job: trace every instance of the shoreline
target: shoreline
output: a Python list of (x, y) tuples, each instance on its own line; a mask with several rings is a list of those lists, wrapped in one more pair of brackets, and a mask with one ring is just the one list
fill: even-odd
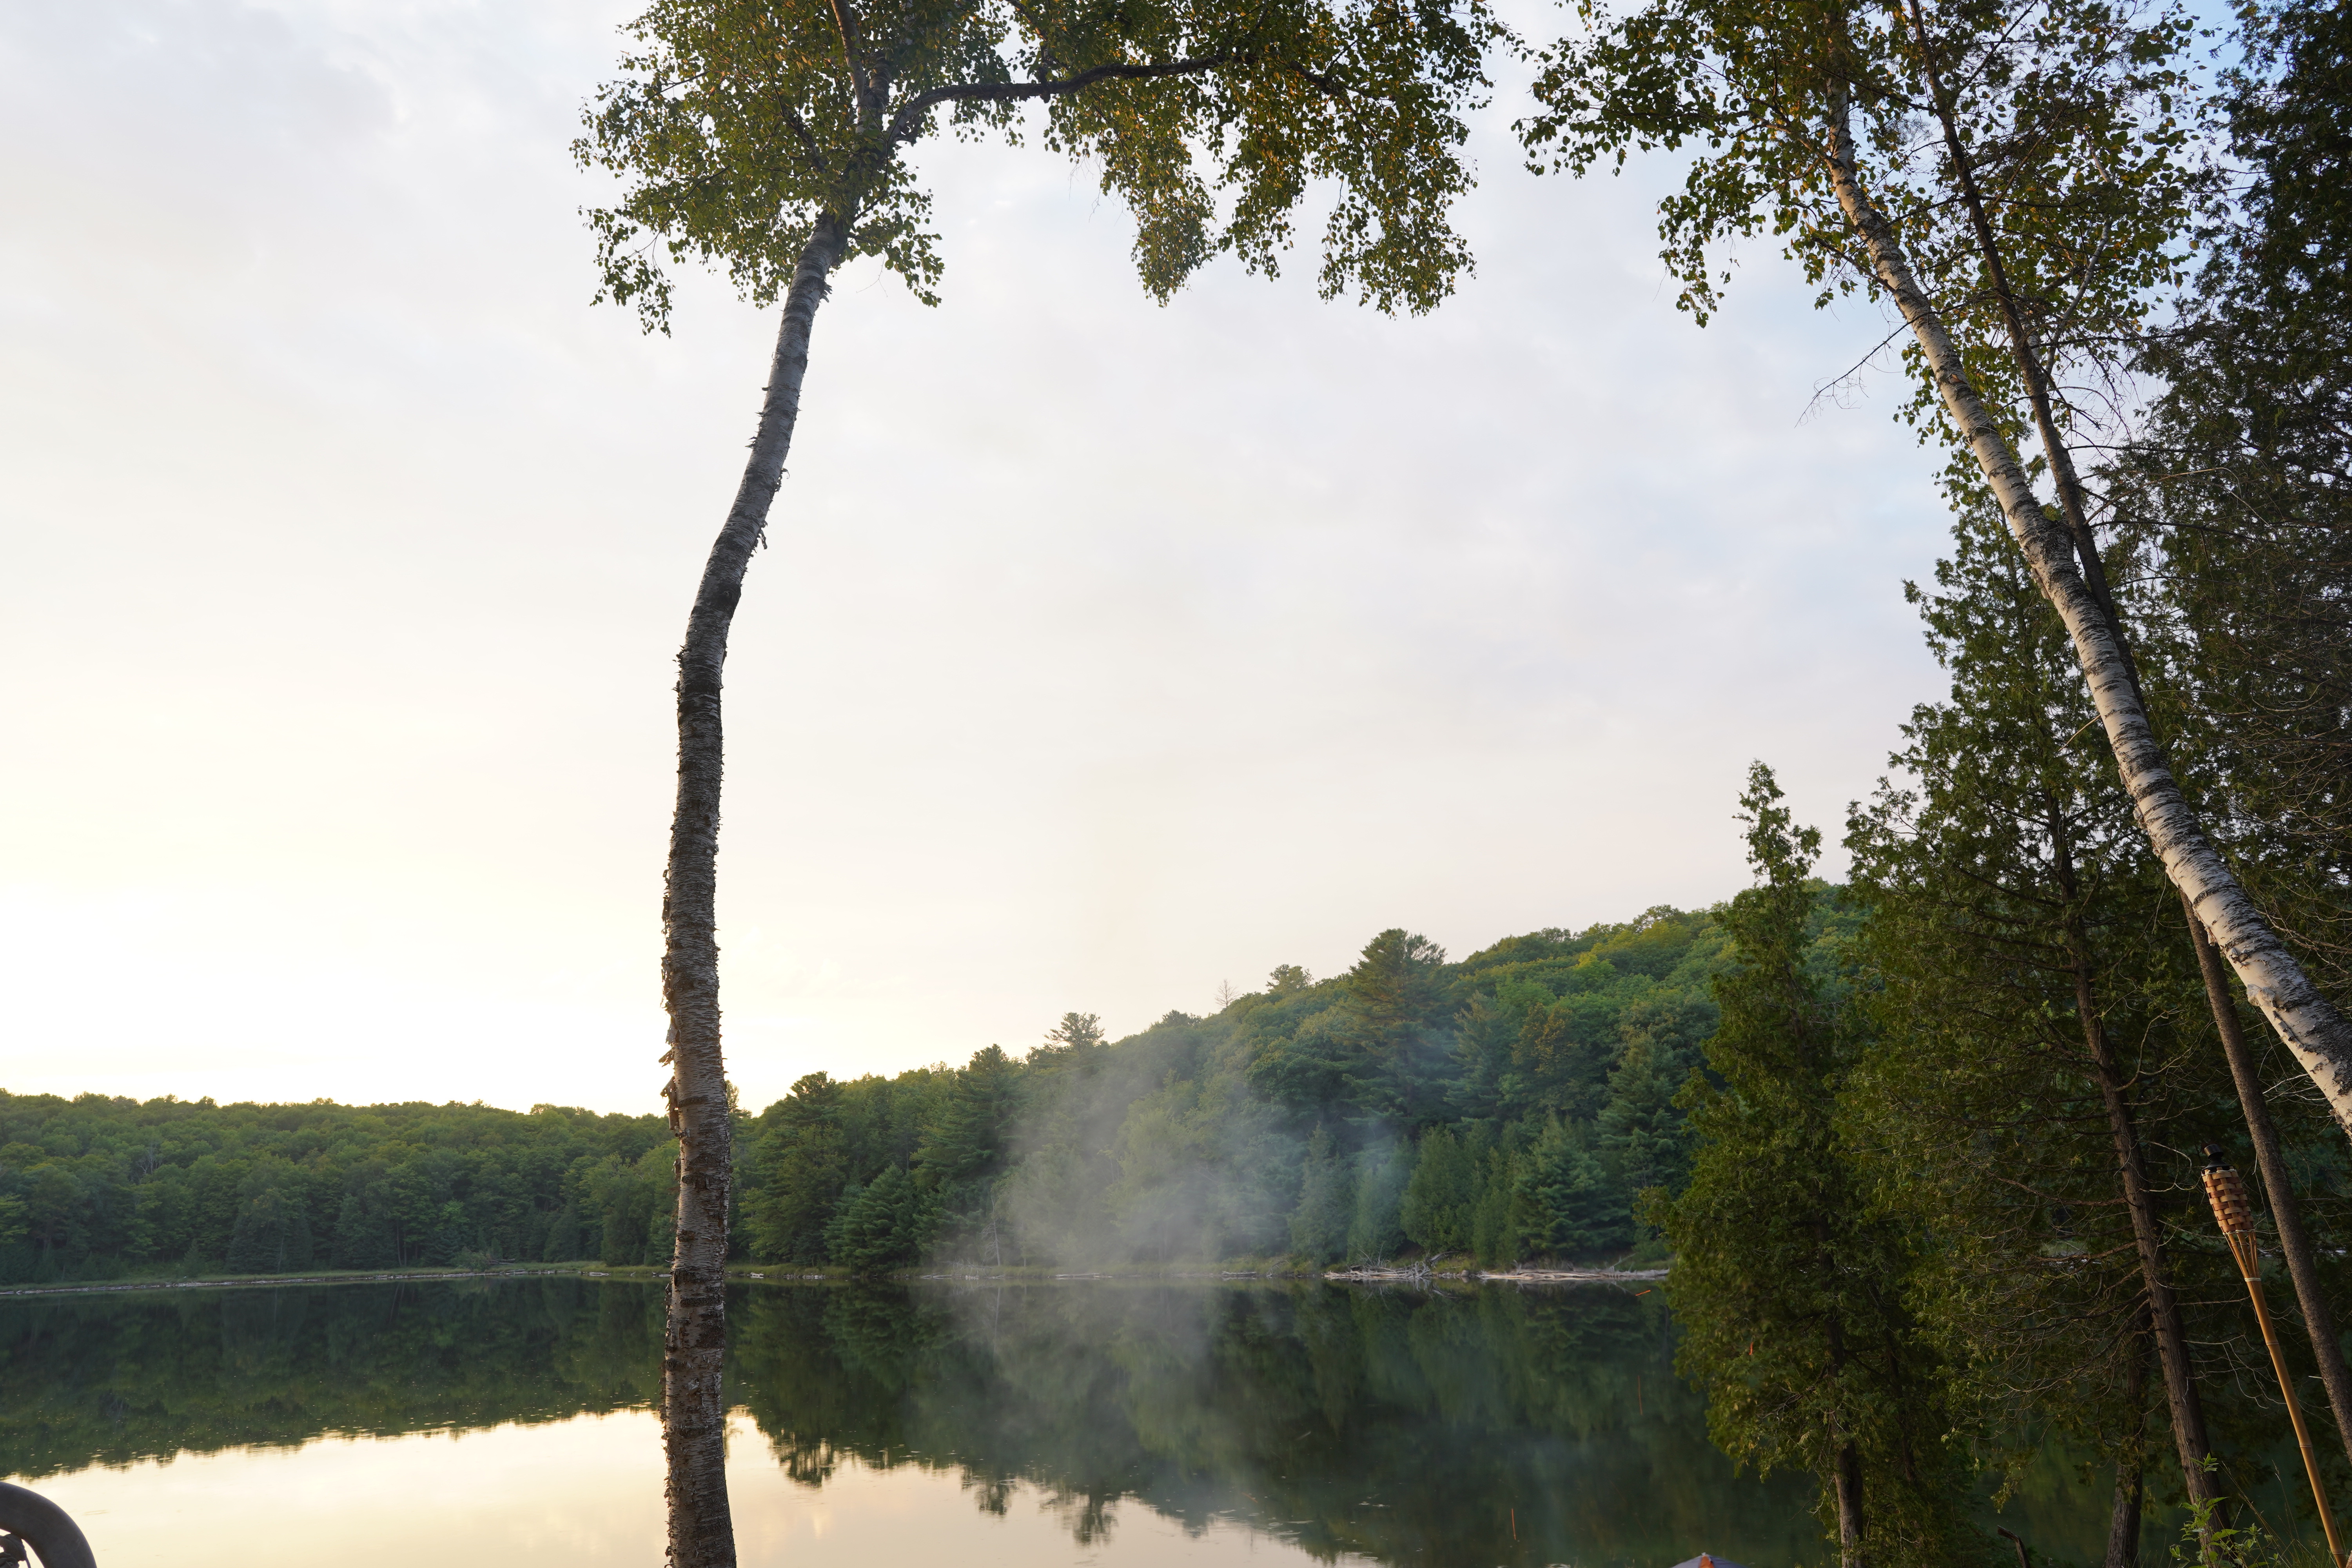
[[(891, 1283), (1001, 1283), (1214, 1281), (1232, 1283), (1317, 1280), (1328, 1283), (1391, 1285), (1486, 1284), (1545, 1285), (1655, 1281), (1666, 1278), (1667, 1269), (1534, 1268), (1493, 1272), (1466, 1269), (1434, 1272), (1425, 1268), (1283, 1269), (1237, 1270), (1209, 1268), (1133, 1272), (1052, 1270), (1045, 1268), (905, 1271), (881, 1277)], [(0, 1300), (56, 1296), (391, 1283), (572, 1278), (653, 1283), (667, 1279), (667, 1270), (647, 1266), (596, 1266), (568, 1264), (467, 1269), (415, 1269), (171, 1279), (123, 1279), (0, 1286)], [(849, 1283), (845, 1272), (738, 1266), (725, 1270), (729, 1282), (775, 1284)]]

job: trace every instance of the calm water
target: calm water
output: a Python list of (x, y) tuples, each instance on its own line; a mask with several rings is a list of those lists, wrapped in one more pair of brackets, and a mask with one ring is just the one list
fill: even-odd
[[(1659, 1300), (1612, 1287), (1427, 1293), (1307, 1285), (1223, 1288), (1090, 1283), (886, 1289), (748, 1285), (731, 1297), (732, 1497), (746, 1564), (1099, 1563), (1123, 1568), (1236, 1560), (1664, 1567), (1705, 1548), (1760, 1568), (1821, 1560), (1807, 1480), (1738, 1479), (1705, 1437), (1700, 1403), (1671, 1373), (1671, 1325)], [(641, 1283), (547, 1279), (0, 1300), (0, 1473), (51, 1495), (80, 1518), (105, 1568), (480, 1561), (530, 1565), (661, 1561), (660, 1452), (654, 1417), (662, 1296)], [(2104, 1530), (2104, 1488), (2077, 1496), (2056, 1468), (2002, 1520), (2054, 1557), (2091, 1558)]]

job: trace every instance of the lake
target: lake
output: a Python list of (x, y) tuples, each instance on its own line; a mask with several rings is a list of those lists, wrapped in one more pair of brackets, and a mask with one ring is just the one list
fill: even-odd
[[(1616, 1286), (1382, 1289), (1306, 1283), (946, 1282), (889, 1287), (744, 1283), (730, 1294), (730, 1492), (745, 1564), (1091, 1563), (1123, 1568), (1241, 1561), (1663, 1568), (1704, 1548), (1759, 1568), (1822, 1561), (1809, 1478), (1738, 1476), (1706, 1439), (1701, 1400), (1672, 1374), (1672, 1325), (1659, 1292)], [(543, 1278), (29, 1297), (0, 1300), (0, 1474), (45, 1492), (77, 1515), (104, 1568), (406, 1564), (423, 1558), (536, 1564), (660, 1562), (663, 1532), (656, 1394), (663, 1295), (643, 1282)], [(2001, 1518), (2044, 1553), (2095, 1562), (2105, 1530), (2105, 1482), (2078, 1486), (2055, 1464)]]

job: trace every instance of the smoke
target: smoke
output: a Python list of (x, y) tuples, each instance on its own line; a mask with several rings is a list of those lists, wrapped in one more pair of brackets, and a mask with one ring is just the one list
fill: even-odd
[(1176, 1013), (1114, 1048), (1097, 1040), (1049, 1045), (1032, 1054), (1025, 1107), (1008, 1142), (1009, 1171), (997, 1188), (992, 1222), (1025, 1261), (1076, 1267), (1139, 1263), (1203, 1263), (1289, 1252), (1288, 1217), (1297, 1202), (1304, 1144), (1281, 1110), (1253, 1090), (1246, 1078), (1248, 1045), (1231, 1009), (1208, 1020)]

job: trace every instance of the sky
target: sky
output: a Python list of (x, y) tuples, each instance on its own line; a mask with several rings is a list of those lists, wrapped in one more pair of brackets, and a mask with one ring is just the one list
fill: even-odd
[[(1673, 308), (1651, 210), (1677, 171), (1662, 159), (1584, 183), (1526, 174), (1508, 126), (1524, 101), (1507, 76), (1472, 139), (1481, 184), (1459, 212), (1478, 270), (1433, 315), (1400, 320), (1315, 295), (1311, 253), (1269, 281), (1221, 260), (1162, 309), (1134, 280), (1129, 219), (1085, 171), (1034, 147), (935, 145), (919, 155), (948, 262), (942, 305), (926, 309), (870, 261), (845, 268), (819, 319), (790, 469), (734, 626), (719, 912), (730, 1075), (758, 1107), (808, 1071), (878, 1072), (1034, 1045), (1065, 1011), (1097, 1012), (1114, 1037), (1257, 985), (1281, 963), (1335, 973), (1380, 930), (1404, 925), (1463, 956), (1507, 934), (1711, 904), (1746, 884), (1735, 797), (1759, 757), (1832, 841), (1937, 675), (1900, 586), (1931, 572), (1946, 523), (1891, 373), (1816, 397), (1887, 334), (1868, 305), (1827, 311), (1768, 245), (1742, 253), (1727, 306), (1703, 331)], [(600, 306), (582, 209), (613, 190), (570, 161), (581, 103), (611, 71), (629, 0), (17, 0), (0, 10), (0, 1089), (230, 1100), (472, 1100), (642, 1111), (659, 1107), (658, 903), (674, 766), (671, 664), (698, 569), (740, 476), (775, 324), (715, 279), (684, 274), (671, 337)]]

